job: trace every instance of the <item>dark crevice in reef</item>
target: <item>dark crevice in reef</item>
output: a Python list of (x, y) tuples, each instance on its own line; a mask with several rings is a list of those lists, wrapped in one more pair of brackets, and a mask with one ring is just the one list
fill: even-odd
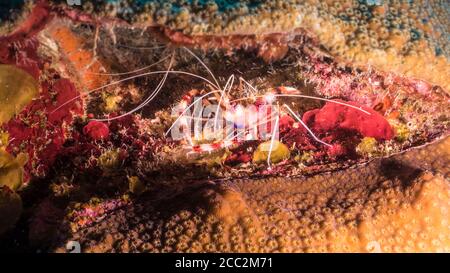
[(415, 180), (422, 174), (423, 170), (419, 168), (405, 164), (404, 162), (397, 161), (394, 159), (386, 159), (381, 161), (380, 169), (380, 173), (382, 173), (386, 178), (391, 180), (395, 179), (399, 179), (402, 183), (404, 188), (411, 186), (411, 182)]
[(7, 0), (6, 2), (4, 1), (0, 2), (0, 22), (1, 24), (3, 19), (5, 21), (10, 20), (14, 20), (14, 17), (18, 15), (19, 14), (19, 10), (23, 7), (25, 1), (23, 0)]

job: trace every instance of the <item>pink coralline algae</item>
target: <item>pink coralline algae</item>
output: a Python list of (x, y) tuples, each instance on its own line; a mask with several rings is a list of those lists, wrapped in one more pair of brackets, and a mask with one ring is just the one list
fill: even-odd
[(83, 110), (81, 101), (75, 101), (60, 107), (67, 97), (72, 98), (78, 94), (73, 84), (68, 79), (60, 79), (52, 84), (47, 82), (41, 83), (42, 91), (39, 98), (35, 100), (13, 119), (4, 125), (4, 129), (9, 133), (11, 140), (7, 149), (12, 152), (23, 151), (28, 153), (30, 160), (25, 167), (26, 173), (26, 180), (28, 180), (30, 175), (41, 176), (45, 174), (63, 148), (63, 144), (70, 134), (67, 125), (73, 122), (74, 117), (82, 115)]
[(287, 130), (291, 129), (293, 125), (295, 122), (295, 120), (291, 117), (287, 115), (282, 115), (279, 120), (279, 131), (282, 133), (286, 131)]
[(94, 140), (100, 140), (108, 138), (109, 134), (109, 129), (107, 125), (105, 123), (93, 120), (88, 123), (83, 129), (83, 133), (88, 136)]
[(349, 152), (347, 148), (341, 144), (333, 144), (332, 146), (328, 148), (327, 153), (327, 155), (331, 158), (338, 158), (338, 157), (347, 155)]
[(79, 94), (74, 85), (70, 80), (66, 79), (59, 79), (53, 84), (52, 89), (53, 93), (57, 94), (54, 98), (53, 105), (46, 108), (50, 114), (48, 117), (48, 122), (52, 123), (52, 124), (64, 122), (72, 122), (73, 117), (72, 113), (67, 110), (76, 111), (80, 116), (82, 113), (79, 100), (72, 101), (72, 99), (76, 97)]
[(322, 108), (309, 111), (303, 115), (303, 120), (314, 132), (326, 132), (340, 129), (357, 132), (364, 137), (372, 137), (378, 140), (391, 140), (394, 136), (394, 131), (386, 119), (377, 112), (369, 108), (361, 106), (354, 102), (345, 102), (350, 104), (370, 113), (370, 114), (365, 113), (360, 110), (354, 108), (339, 104), (329, 102)]
[(8, 152), (15, 154), (22, 152), (27, 153), (30, 159), (24, 167), (25, 171), (24, 182), (28, 181), (33, 176), (44, 176), (61, 151), (64, 143), (71, 134), (70, 125), (76, 116), (81, 116), (84, 112), (81, 98), (67, 103), (63, 103), (71, 99), (77, 97), (79, 94), (74, 85), (69, 79), (62, 78), (60, 74), (49, 66), (50, 60), (38, 54), (39, 43), (34, 35), (40, 30), (48, 19), (48, 15), (45, 3), (38, 4), (32, 13), (18, 29), (8, 36), (0, 36), (0, 64), (6, 64), (13, 65), (27, 72), (39, 82), (41, 93), (29, 105), (8, 122), (2, 125), (1, 129), (9, 134)]
[(317, 150), (318, 148), (318, 143), (313, 140), (308, 133), (303, 127), (297, 123), (295, 127), (292, 127), (285, 131), (284, 132), (280, 130), (281, 137), (283, 142), (284, 143), (290, 147), (294, 147), (299, 150)]
[(240, 150), (234, 152), (226, 158), (225, 163), (225, 164), (229, 165), (233, 165), (250, 162), (252, 159), (252, 155), (248, 152), (244, 150)]

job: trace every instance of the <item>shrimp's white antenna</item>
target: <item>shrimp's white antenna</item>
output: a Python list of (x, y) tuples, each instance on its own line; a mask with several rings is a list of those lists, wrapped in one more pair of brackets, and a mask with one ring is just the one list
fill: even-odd
[(183, 49), (184, 49), (190, 53), (193, 57), (197, 59), (208, 72), (210, 74), (217, 85), (217, 89), (223, 90), (222, 89), (219, 83), (216, 78), (212, 72), (204, 62), (196, 55), (190, 50), (186, 47), (183, 47)]
[(162, 74), (168, 73), (171, 74), (184, 74), (201, 79), (212, 85), (214, 87), (216, 87), (216, 85), (207, 79), (201, 76), (191, 73), (183, 71), (151, 71), (153, 72), (149, 72), (133, 76), (105, 85), (91, 90), (77, 96), (71, 99), (70, 99), (58, 107), (54, 110), (51, 112), (53, 113), (60, 109), (66, 105), (74, 101), (83, 96), (85, 96), (91, 93), (110, 86), (118, 84), (122, 82), (149, 75)]
[(320, 143), (329, 147), (331, 147), (333, 146), (319, 139), (310, 129), (302, 120), (288, 105), (284, 104), (283, 105), (297, 120), (309, 133), (316, 141)]
[(149, 47), (144, 46), (142, 47), (130, 46), (121, 44), (117, 44), (118, 47), (128, 48), (131, 49), (144, 50), (148, 50), (161, 49), (167, 47), (164, 45)]
[(271, 162), (270, 158), (272, 153), (273, 147), (275, 141), (275, 137), (276, 135), (275, 131), (278, 130), (279, 116), (277, 114), (274, 127), (272, 129), (272, 133), (270, 145), (267, 160), (268, 168), (270, 171), (271, 167)]
[(131, 71), (119, 73), (102, 73), (84, 72), (87, 74), (98, 75), (115, 76), (132, 74), (145, 70), (160, 63), (161, 63), (170, 57), (171, 56), (167, 56), (162, 59), (156, 62), (144, 67)]
[[(242, 77), (240, 77), (239, 80), (242, 81), (248, 86), (255, 92), (258, 93), (257, 89), (254, 87), (247, 81)], [(251, 92), (254, 94), (256, 93)]]
[(150, 95), (147, 99), (138, 106), (130, 111), (121, 115), (112, 118), (98, 119), (94, 119), (92, 120), (101, 121), (110, 121), (122, 118), (135, 112), (143, 108), (144, 107), (153, 100), (160, 91), (162, 88), (166, 80), (172, 66), (174, 59), (174, 54), (172, 54), (172, 56), (168, 69), (165, 74), (163, 78), (155, 89)]
[[(293, 97), (304, 98), (320, 100), (328, 102), (342, 105), (355, 109), (364, 113), (368, 115), (371, 115), (371, 113), (365, 110), (360, 107), (352, 105), (347, 103), (329, 99), (313, 96), (304, 95), (296, 94), (270, 94), (271, 97)], [(256, 98), (262, 98), (266, 96), (267, 95), (262, 95), (260, 96), (244, 97), (233, 100), (230, 102), (234, 102)]]
[(362, 112), (366, 114), (371, 115), (371, 113), (365, 110), (360, 107), (352, 105), (347, 103), (341, 102), (334, 100), (318, 97), (305, 95), (295, 94), (274, 94), (275, 97), (299, 97), (304, 98), (315, 99), (329, 102), (337, 104), (344, 105), (348, 107), (353, 108)]
[[(140, 77), (150, 75), (168, 73), (183, 74), (192, 76), (203, 80), (217, 89), (222, 90), (219, 83), (212, 72), (201, 59), (192, 52), (192, 51), (185, 47), (182, 47), (187, 51), (203, 65), (214, 80), (216, 84), (213, 83), (207, 79), (199, 75), (193, 73), (182, 71), (156, 71), (144, 73), (132, 76), (110, 83), (94, 89), (90, 90), (71, 99), (70, 99), (52, 111), (52, 113), (57, 111), (66, 105), (80, 98), (98, 90), (127, 81)], [(139, 71), (143, 70), (149, 67), (149, 66), (133, 71), (133, 73)], [(161, 62), (167, 58), (167, 56), (162, 60), (156, 63)], [(130, 72), (123, 74), (132, 74)]]

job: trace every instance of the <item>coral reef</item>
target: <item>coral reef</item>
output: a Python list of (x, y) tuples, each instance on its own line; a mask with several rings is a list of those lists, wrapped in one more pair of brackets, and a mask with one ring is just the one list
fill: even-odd
[(366, 137), (372, 137), (381, 140), (388, 140), (393, 137), (394, 133), (391, 127), (384, 117), (377, 113), (377, 112), (370, 109), (364, 109), (370, 111), (371, 115), (364, 115), (359, 111), (339, 104), (327, 103), (323, 108), (309, 111), (304, 114), (303, 118), (304, 122), (313, 124), (315, 131), (330, 131), (338, 129), (343, 129), (355, 131)]
[(88, 136), (94, 140), (99, 140), (107, 138), (109, 135), (109, 129), (107, 125), (101, 122), (95, 121), (90, 121), (83, 129), (83, 133)]
[[(35, 248), (64, 253), (67, 240), (80, 241), (83, 251), (92, 252), (407, 252), (450, 252), (448, 216), (450, 191), (448, 182), (450, 153), (448, 102), (449, 98), (448, 3), (417, 1), (158, 1), (84, 1), (81, 7), (67, 5), (66, 1), (29, 1), (0, 25), (0, 190), (0, 240), (4, 249), (31, 251)], [(230, 131), (207, 129), (198, 134), (185, 127), (208, 124), (192, 109), (197, 101), (203, 106), (216, 105), (224, 113), (224, 121), (235, 121)], [(276, 111), (265, 111), (258, 122), (252, 115), (273, 104), (280, 110), (274, 125), (268, 122)], [(270, 132), (270, 140), (254, 137), (248, 131), (261, 125)], [(184, 137), (177, 139), (168, 133), (179, 123)], [(276, 127), (280, 138), (275, 140)]]
[[(448, 252), (448, 210), (449, 186), (445, 176), (449, 174), (448, 161), (450, 143), (448, 139), (417, 150), (413, 150), (389, 160), (377, 160), (367, 165), (331, 174), (325, 174), (307, 178), (270, 178), (259, 180), (241, 180), (224, 183), (196, 183), (188, 187), (179, 189), (160, 201), (155, 201), (155, 197), (164, 195), (164, 191), (172, 192), (169, 187), (162, 188), (131, 206), (116, 211), (102, 223), (73, 234), (69, 240), (80, 240), (88, 252), (229, 252), (426, 252), (431, 251)], [(90, 239), (91, 234), (104, 234), (100, 240)], [(440, 173), (435, 175), (421, 168), (425, 168)], [(63, 245), (57, 251), (65, 251)]]
[[(371, 64), (387, 71), (394, 71), (426, 80), (442, 86), (448, 90), (450, 86), (448, 81), (449, 67), (447, 58), (449, 53), (448, 44), (448, 27), (449, 9), (446, 1), (379, 1), (355, 1), (351, 0), (333, 1), (310, 0), (306, 1), (285, 1), (281, 0), (265, 1), (165, 1), (109, 1), (102, 6), (89, 1), (82, 7), (86, 11), (103, 16), (118, 17), (137, 25), (146, 26), (164, 26), (190, 36), (202, 35), (261, 34), (279, 32), (290, 32), (294, 29), (301, 28), (310, 32), (333, 54), (341, 57), (347, 61), (362, 65)], [(446, 71), (446, 73), (436, 75), (427, 71)]]

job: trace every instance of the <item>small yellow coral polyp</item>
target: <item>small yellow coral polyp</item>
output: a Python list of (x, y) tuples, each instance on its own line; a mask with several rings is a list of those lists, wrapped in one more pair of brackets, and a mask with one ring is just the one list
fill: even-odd
[(26, 105), (30, 103), (32, 99), (38, 95), (39, 91), (39, 86), (36, 80), (26, 72), (11, 65), (0, 65), (0, 124), (9, 121), (14, 115), (22, 110)]
[(376, 153), (377, 143), (376, 139), (372, 137), (364, 137), (356, 148), (357, 152), (362, 155), (366, 156), (370, 156), (375, 154)]
[(271, 150), (270, 157), (270, 161), (273, 163), (277, 163), (282, 161), (290, 157), (290, 152), (287, 146), (284, 144), (278, 141), (274, 141), (271, 146), (271, 141), (269, 141), (260, 144), (255, 152), (254, 151), (253, 158), (253, 162), (257, 164), (262, 163), (267, 161), (269, 155), (269, 151)]
[(119, 96), (111, 95), (106, 95), (104, 99), (104, 103), (105, 105), (104, 107), (106, 112), (110, 113), (118, 110), (118, 103), (123, 99)]
[(99, 157), (99, 165), (103, 171), (112, 171), (118, 167), (120, 165), (119, 152), (118, 150), (109, 150), (105, 152)]

